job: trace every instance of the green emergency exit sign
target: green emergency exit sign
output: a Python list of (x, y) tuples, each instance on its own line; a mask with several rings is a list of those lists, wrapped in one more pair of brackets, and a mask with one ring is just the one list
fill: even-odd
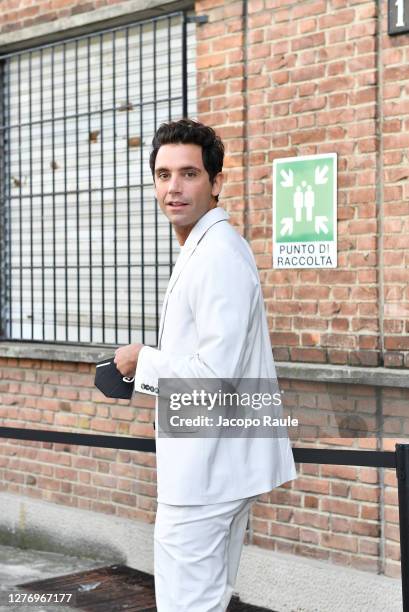
[(273, 268), (333, 268), (337, 266), (337, 158), (336, 153), (276, 159), (273, 163)]

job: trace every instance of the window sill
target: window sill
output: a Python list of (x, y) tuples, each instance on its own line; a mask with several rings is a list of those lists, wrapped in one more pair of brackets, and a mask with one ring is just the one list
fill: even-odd
[(96, 363), (110, 356), (112, 356), (117, 346), (94, 346), (83, 344), (54, 343), (32, 342), (24, 342), (0, 341), (0, 357), (7, 358), (26, 359), (81, 363)]
[[(277, 377), (281, 379), (300, 380), (314, 382), (327, 382), (345, 384), (355, 384), (385, 387), (409, 388), (409, 374), (407, 369), (398, 370), (380, 367), (354, 367), (338, 365), (285, 362), (276, 362)], [(0, 357), (6, 358), (46, 360), (65, 362), (84, 363), (95, 363), (113, 355), (116, 346), (94, 346), (79, 344), (53, 344), (29, 342), (21, 342), (1, 341), (0, 346)]]

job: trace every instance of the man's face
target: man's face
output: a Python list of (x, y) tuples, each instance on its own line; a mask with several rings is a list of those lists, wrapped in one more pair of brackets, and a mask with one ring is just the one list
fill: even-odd
[(213, 197), (220, 193), (223, 178), (221, 172), (216, 176), (213, 184), (210, 183), (209, 176), (203, 165), (201, 146), (194, 144), (166, 144), (159, 148), (156, 159), (154, 176), (155, 186), (155, 193), (161, 209), (174, 227), (176, 232), (184, 236), (183, 243), (192, 228), (203, 215), (218, 204)]

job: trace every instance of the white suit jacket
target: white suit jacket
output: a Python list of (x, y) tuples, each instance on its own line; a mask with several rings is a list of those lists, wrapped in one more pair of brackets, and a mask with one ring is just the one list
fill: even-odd
[[(176, 262), (164, 300), (159, 331), (159, 349), (144, 346), (140, 352), (135, 377), (135, 392), (156, 393), (159, 378), (276, 378), (261, 288), (257, 268), (249, 245), (228, 222), (228, 214), (218, 206), (201, 217), (189, 235)], [(158, 502), (174, 505), (200, 505), (236, 500), (260, 494), (296, 477), (293, 455), (288, 438), (176, 438), (156, 437), (157, 459)]]

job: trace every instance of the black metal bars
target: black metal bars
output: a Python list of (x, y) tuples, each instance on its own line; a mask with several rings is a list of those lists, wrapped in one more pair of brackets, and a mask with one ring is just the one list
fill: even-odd
[(396, 444), (396, 470), (398, 482), (399, 515), (400, 531), (401, 568), (403, 608), (404, 612), (409, 612), (409, 444)]
[(159, 309), (177, 250), (166, 220), (159, 214), (153, 191), (148, 159), (151, 138), (159, 123), (180, 117), (188, 111), (195, 115), (194, 99), (195, 81), (193, 67), (194, 25), (188, 25), (183, 11), (6, 55), (1, 58), (3, 95), (0, 107), (0, 135), (2, 147), (0, 216), (2, 225), (0, 291), (2, 322), (0, 339), (107, 344), (120, 344), (139, 340), (148, 344), (157, 344)]

